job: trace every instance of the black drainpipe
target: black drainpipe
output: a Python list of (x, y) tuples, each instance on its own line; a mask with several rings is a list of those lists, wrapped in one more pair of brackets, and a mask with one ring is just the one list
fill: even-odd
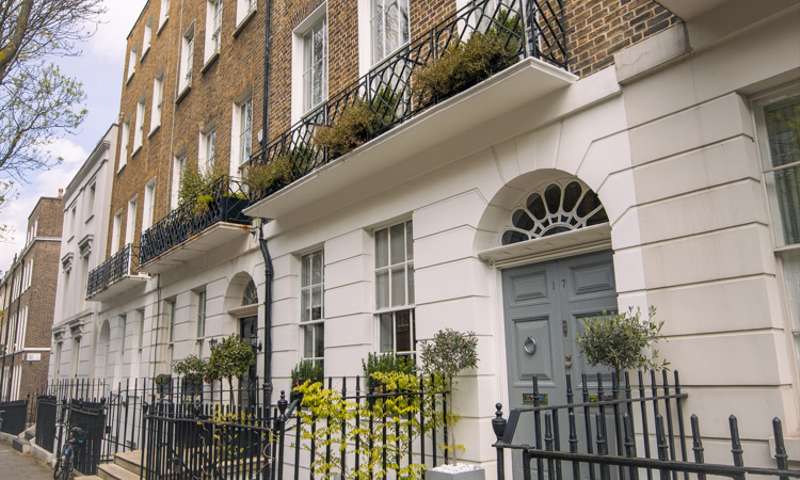
[[(259, 243), (264, 262), (265, 274), (264, 314), (265, 322), (263, 343), (264, 347), (263, 368), (264, 381), (263, 386), (263, 395), (264, 403), (267, 408), (268, 416), (271, 409), (273, 388), (271, 363), (272, 357), (272, 338), (271, 334), (272, 322), (272, 294), (274, 273), (272, 261), (268, 246), (268, 242), (263, 231), (264, 225), (269, 220), (261, 219), (259, 226)], [(271, 22), (272, 0), (266, 0), (264, 24), (264, 38), (262, 116), (261, 161), (266, 162), (267, 158), (269, 111), (269, 85), (271, 54)]]

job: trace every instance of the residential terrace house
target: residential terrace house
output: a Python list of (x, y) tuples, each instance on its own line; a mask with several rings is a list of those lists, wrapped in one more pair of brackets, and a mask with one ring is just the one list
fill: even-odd
[[(703, 417), (707, 459), (729, 454), (727, 415), (736, 413), (751, 462), (769, 462), (770, 419), (782, 417), (789, 449), (800, 450), (798, 211), (797, 169), (800, 159), (800, 6), (796, 1), (702, 0), (350, 0), (264, 1), (150, 0), (129, 35), (106, 263), (128, 255), (127, 270), (88, 299), (101, 302), (94, 375), (113, 379), (169, 372), (171, 363), (192, 353), (207, 357), (213, 338), (239, 333), (260, 349), (257, 374), (272, 373), (277, 390), (288, 389), (290, 370), (303, 358), (323, 363), (326, 377), (355, 376), (370, 351), (414, 356), (421, 341), (448, 327), (478, 334), (480, 366), (460, 379), (452, 408), (463, 417), (457, 426), (463, 460), (489, 465), (495, 460), (490, 422), (495, 401), (512, 408), (527, 404), (533, 375), (550, 401), (565, 398), (565, 375), (595, 374), (576, 345), (585, 318), (612, 311), (656, 307), (666, 341), (659, 347), (688, 388), (685, 410)], [(417, 90), (426, 68), (479, 35), (499, 35), (511, 57), (490, 75), (449, 92)], [(194, 201), (180, 202), (180, 180), (188, 168), (209, 171), (215, 167), (227, 173), (200, 209)], [(329, 140), (364, 104), (371, 113), (368, 135), (344, 146)], [(288, 178), (257, 187), (245, 181), (250, 167), (288, 163)], [(262, 342), (269, 321), (271, 342)]]
[(28, 217), (25, 246), (15, 259), (0, 283), (0, 356), (0, 398), (4, 401), (20, 400), (41, 390), (47, 383), (51, 333), (58, 272), (58, 256), (62, 230), (61, 215), (63, 199), (61, 195), (57, 197), (41, 197)]

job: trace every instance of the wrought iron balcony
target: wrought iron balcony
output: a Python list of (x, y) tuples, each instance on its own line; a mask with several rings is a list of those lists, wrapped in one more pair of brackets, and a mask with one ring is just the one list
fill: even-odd
[[(166, 216), (142, 233), (140, 245), (140, 260), (141, 270), (150, 273), (158, 273), (177, 263), (181, 263), (194, 256), (200, 255), (247, 230), (251, 219), (241, 212), (249, 203), (249, 198), (245, 188), (239, 180), (224, 176), (214, 182), (208, 193), (190, 201), (183, 202)], [(193, 249), (183, 248), (192, 243)]]
[[(322, 104), (252, 157), (252, 164), (268, 164), (279, 159), (289, 159), (291, 163), (291, 180), (276, 183), (252, 194), (253, 201), (258, 202), (334, 160), (342, 154), (320, 145), (315, 137), (320, 127), (335, 125), (349, 107), (360, 102), (381, 117), (380, 127), (373, 132), (371, 140), (380, 136), (460, 92), (454, 92), (446, 96), (432, 95), (422, 99), (413, 88), (421, 70), (432, 65), (441, 59), (457, 45), (464, 45), (474, 34), (493, 35), (506, 47), (502, 70), (506, 70), (526, 59), (536, 59), (536, 68), (559, 81), (532, 75), (524, 76), (513, 84), (514, 89), (520, 86), (543, 95), (575, 78), (567, 72), (568, 58), (566, 46), (562, 0), (475, 0), (467, 5), (384, 60), (355, 82)], [(531, 99), (531, 93), (524, 92), (514, 101), (521, 102)], [(551, 84), (548, 90), (530, 84), (540, 81)], [(464, 91), (483, 82), (487, 77), (480, 81), (466, 85)], [(481, 121), (481, 107), (472, 112)]]
[(128, 243), (126, 246), (90, 272), (87, 281), (87, 299), (102, 301), (136, 284), (140, 284), (148, 278), (143, 275), (139, 275), (137, 270), (138, 260), (138, 248)]

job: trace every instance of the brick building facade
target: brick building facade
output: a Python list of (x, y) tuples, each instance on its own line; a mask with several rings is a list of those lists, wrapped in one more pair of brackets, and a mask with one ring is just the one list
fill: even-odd
[(59, 267), (59, 253), (62, 230), (63, 198), (41, 197), (28, 218), (25, 247), (17, 256), (0, 284), (0, 297), (3, 301), (0, 315), (0, 341), (3, 354), (0, 360), (0, 379), (2, 387), (1, 398), (5, 400), (23, 399), (41, 390), (47, 382), (52, 327)]

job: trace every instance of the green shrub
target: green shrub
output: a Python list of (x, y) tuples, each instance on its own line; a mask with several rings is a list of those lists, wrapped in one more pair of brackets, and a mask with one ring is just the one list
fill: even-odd
[(625, 313), (600, 316), (585, 320), (584, 333), (578, 337), (578, 344), (587, 361), (593, 366), (600, 365), (608, 367), (618, 372), (631, 369), (650, 368), (664, 368), (669, 365), (652, 345), (658, 341), (663, 322), (654, 322), (655, 308), (650, 307), (647, 320), (641, 319), (640, 310), (631, 308)]
[(518, 57), (522, 35), (522, 26), (516, 15), (504, 11), (499, 13), (493, 25), (484, 33), (474, 32), (466, 42), (458, 42), (450, 45), (440, 58), (416, 72), (412, 88), (414, 99), (419, 106), (427, 106), (435, 101), (447, 98), (472, 86), (515, 63)]
[(302, 360), (291, 370), (292, 388), (303, 384), (306, 382), (323, 382), (323, 368), (321, 364), (312, 360)]
[(258, 192), (262, 192), (274, 187), (280, 188), (290, 183), (293, 179), (293, 172), (292, 157), (287, 154), (278, 156), (271, 161), (265, 164), (258, 164), (250, 165), (246, 170), (244, 181), (247, 186), (253, 191)]
[(382, 354), (376, 353), (370, 353), (366, 360), (362, 360), (362, 367), (368, 382), (368, 386), (374, 390), (379, 390), (382, 386), (381, 382), (375, 378), (375, 374), (384, 374), (395, 373), (409, 375), (416, 375), (416, 367), (413, 360), (410, 356), (399, 356), (392, 353), (386, 353)]
[(369, 104), (362, 100), (358, 100), (351, 105), (342, 110), (334, 124), (330, 126), (323, 126), (317, 127), (314, 138), (315, 143), (322, 147), (328, 148), (330, 156), (334, 158), (345, 154), (374, 138), (383, 127), (384, 123), (381, 115), (371, 109)]
[(209, 382), (217, 380), (227, 379), (230, 390), (231, 403), (234, 403), (233, 394), (233, 378), (240, 380), (248, 373), (250, 366), (254, 364), (256, 359), (252, 346), (237, 335), (232, 335), (227, 337), (219, 344), (213, 347), (211, 353), (207, 366), (205, 374), (206, 378)]
[(225, 174), (220, 168), (214, 168), (206, 172), (200, 172), (195, 166), (187, 166), (182, 174), (179, 192), (179, 202), (181, 205), (186, 204), (193, 204), (195, 213), (204, 213), (214, 200), (214, 188), (216, 184)]
[(207, 369), (207, 362), (203, 360), (196, 355), (192, 354), (174, 364), (173, 370), (176, 374), (180, 375), (189, 382), (194, 383), (201, 383), (205, 377)]

